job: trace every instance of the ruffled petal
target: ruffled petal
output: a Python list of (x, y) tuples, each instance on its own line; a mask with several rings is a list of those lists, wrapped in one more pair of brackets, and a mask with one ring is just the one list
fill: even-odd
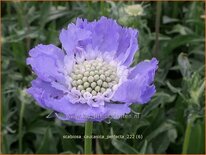
[(101, 52), (110, 52), (111, 55), (111, 52), (116, 52), (118, 48), (119, 42), (119, 35), (118, 30), (119, 32), (120, 26), (115, 22), (117, 21), (110, 19), (105, 18), (107, 17), (102, 17), (96, 22), (94, 23), (96, 24), (95, 26), (92, 35), (92, 46), (94, 49), (98, 49)]
[(112, 99), (114, 101), (129, 103), (138, 103), (143, 104), (148, 102), (155, 93), (156, 92), (155, 87), (154, 85), (148, 85), (147, 78), (146, 80), (144, 76), (137, 76), (137, 77), (133, 79), (129, 79), (118, 87), (116, 91), (115, 91), (113, 96)]
[(119, 32), (119, 34), (120, 36), (118, 49), (116, 54), (116, 58), (120, 63), (121, 64), (127, 66), (131, 65), (134, 56), (136, 51), (138, 50), (138, 44), (137, 40), (138, 34), (137, 30), (136, 30), (129, 28), (121, 28)]
[(60, 36), (59, 38), (61, 42), (63, 47), (66, 51), (67, 54), (70, 55), (74, 55), (77, 47), (82, 47), (80, 43), (83, 41), (87, 41), (87, 40), (91, 39), (91, 32), (84, 29), (80, 28), (74, 24), (72, 23), (73, 24), (69, 24), (67, 29), (63, 29), (60, 34)]
[(147, 79), (148, 83), (149, 84), (150, 84), (154, 81), (155, 71), (157, 70), (158, 66), (158, 60), (156, 58), (152, 58), (150, 61), (146, 60), (141, 62), (138, 64), (133, 68), (131, 70), (128, 77), (130, 79), (132, 79), (139, 75), (143, 76)]
[[(90, 107), (89, 105), (85, 104), (78, 103), (74, 104), (69, 103), (67, 99), (66, 98), (62, 98), (62, 99), (55, 102), (55, 103), (51, 101), (50, 104), (52, 105), (52, 109), (54, 109), (57, 113), (57, 117), (62, 120), (73, 121), (73, 122), (82, 123), (89, 121), (100, 121), (104, 120), (107, 116), (106, 114), (107, 112), (105, 108), (100, 108)], [(60, 114), (60, 115), (58, 114), (59, 112)], [(63, 113), (63, 117), (62, 115)]]
[[(101, 17), (98, 21), (88, 22), (87, 20), (78, 18), (76, 22), (76, 24), (79, 28), (84, 29), (91, 32), (91, 38), (90, 42), (86, 42), (88, 43), (87, 47), (94, 49), (97, 51), (102, 52), (100, 53), (108, 52), (111, 54), (112, 51), (114, 55), (115, 51), (116, 53), (119, 43), (119, 30), (121, 27), (117, 24), (115, 20), (109, 19), (105, 17)], [(92, 45), (89, 45), (90, 44)]]
[(127, 104), (116, 104), (106, 103), (104, 107), (100, 107), (96, 108), (97, 107), (91, 107), (86, 104), (69, 104), (67, 100), (65, 99), (61, 99), (55, 104), (54, 102), (50, 103), (54, 106), (52, 108), (56, 110), (57, 112), (56, 116), (60, 119), (62, 120), (73, 121), (79, 123), (83, 123), (89, 121), (95, 121), (100, 122), (104, 120), (109, 118), (118, 119), (124, 115), (130, 113), (131, 110), (130, 109)]
[(33, 97), (41, 107), (45, 108), (49, 108), (50, 107), (46, 101), (47, 100), (51, 98), (55, 99), (59, 99), (63, 97), (63, 92), (54, 88), (55, 87), (51, 87), (51, 84), (48, 82), (42, 81), (42, 80), (38, 78), (32, 81), (32, 87), (30, 87), (27, 91), (32, 97), (33, 95)]
[(55, 81), (64, 81), (64, 77), (62, 71), (64, 65), (63, 63), (64, 57), (64, 53), (57, 47), (53, 45), (43, 45), (41, 44), (37, 46), (29, 51), (30, 58), (27, 58), (27, 64), (31, 65), (32, 69), (37, 75), (37, 76), (43, 80), (48, 82)]
[(92, 34), (91, 41), (84, 42), (84, 46), (87, 43), (87, 47), (89, 47), (96, 50), (101, 53), (107, 53), (111, 55), (109, 56), (115, 57), (117, 61), (121, 64), (127, 66), (129, 66), (132, 62), (135, 53), (138, 49), (138, 47), (137, 38), (138, 34), (136, 30), (129, 28), (124, 28), (117, 24), (116, 20), (109, 19), (105, 17), (101, 17), (98, 21), (89, 22), (86, 20), (81, 19), (77, 19), (76, 24), (79, 28), (85, 29), (91, 32)]
[(91, 34), (96, 26), (97, 21), (95, 20), (91, 22), (87, 22), (89, 21), (87, 19), (77, 18), (76, 22), (76, 26), (81, 29), (84, 29), (91, 32)]
[(106, 109), (107, 107), (108, 114), (107, 112), (108, 117), (110, 117), (114, 119), (118, 119), (126, 114), (127, 114), (131, 112), (130, 106), (129, 108), (128, 104), (115, 104), (107, 103), (105, 107)]
[[(78, 29), (84, 30), (91, 33), (91, 37), (86, 40), (80, 40), (78, 44), (78, 45), (75, 46), (79, 49), (80, 48), (87, 52), (83, 54), (85, 55), (89, 58), (93, 58), (94, 56), (103, 55), (109, 53), (110, 57), (114, 58), (113, 57), (117, 50), (119, 42), (119, 31), (120, 27), (115, 21), (111, 19), (107, 19), (106, 17), (102, 17), (97, 21), (89, 22), (85, 19), (80, 19), (79, 17), (76, 21), (76, 27), (78, 27)], [(75, 53), (76, 54), (78, 50), (76, 50)]]

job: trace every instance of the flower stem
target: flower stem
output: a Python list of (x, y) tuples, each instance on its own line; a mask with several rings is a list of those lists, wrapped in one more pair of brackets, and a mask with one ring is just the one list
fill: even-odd
[(94, 122), (86, 122), (85, 125), (85, 130), (84, 145), (84, 153), (87, 154), (92, 154), (92, 138), (90, 136), (92, 135), (93, 123)]
[(189, 144), (191, 135), (192, 127), (194, 120), (195, 119), (194, 116), (192, 118), (188, 119), (187, 125), (186, 129), (185, 134), (183, 145), (182, 154), (187, 154), (188, 152)]
[(25, 103), (22, 102), (20, 111), (19, 126), (19, 153), (22, 153), (22, 139), (23, 137), (22, 132), (23, 128), (22, 130), (23, 122), (23, 118), (25, 106)]
[(156, 57), (157, 53), (158, 49), (159, 51), (159, 38), (160, 24), (161, 13), (162, 7), (162, 3), (163, 2), (159, 1), (157, 2), (156, 3), (156, 12), (155, 27), (155, 31), (156, 35), (155, 40), (155, 45), (153, 53), (153, 55), (155, 55)]

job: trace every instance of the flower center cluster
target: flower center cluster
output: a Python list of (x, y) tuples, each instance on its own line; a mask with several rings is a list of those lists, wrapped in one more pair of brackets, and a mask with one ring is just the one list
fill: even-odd
[(95, 96), (99, 94), (103, 94), (105, 92), (109, 89), (110, 89), (119, 82), (119, 78), (117, 76), (117, 67), (110, 64), (100, 59), (95, 59), (97, 60), (86, 60), (80, 63), (74, 65), (73, 71), (71, 74), (72, 81), (71, 83), (73, 88), (80, 91), (82, 95), (86, 92), (87, 92)]

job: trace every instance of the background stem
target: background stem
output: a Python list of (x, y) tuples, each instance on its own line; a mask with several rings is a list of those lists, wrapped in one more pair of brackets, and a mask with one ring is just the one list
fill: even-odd
[(84, 153), (87, 154), (92, 154), (92, 138), (89, 137), (92, 135), (93, 123), (94, 122), (88, 122), (86, 123), (85, 124), (85, 132), (84, 147)]
[(22, 136), (23, 138), (22, 132), (23, 128), (22, 130), (23, 122), (23, 118), (25, 106), (25, 103), (22, 102), (20, 111), (19, 126), (19, 153), (22, 153)]
[(155, 42), (155, 47), (153, 51), (153, 55), (156, 56), (157, 56), (157, 52), (159, 49), (159, 37), (160, 23), (161, 12), (162, 8), (162, 4), (161, 3), (163, 2), (159, 1), (158, 1), (156, 5), (156, 12), (155, 27), (155, 31), (156, 35)]
[(188, 152), (189, 145), (191, 134), (192, 129), (192, 125), (194, 121), (194, 118), (192, 118), (192, 119), (188, 121), (185, 133), (184, 141), (183, 145), (182, 154), (187, 154)]

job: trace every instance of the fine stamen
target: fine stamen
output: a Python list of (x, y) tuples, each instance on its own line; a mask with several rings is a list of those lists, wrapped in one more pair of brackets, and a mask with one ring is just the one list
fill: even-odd
[(100, 59), (95, 59), (97, 60), (86, 60), (80, 63), (74, 65), (74, 67), (72, 73), (70, 74), (72, 81), (71, 80), (72, 87), (80, 91), (82, 95), (86, 92), (90, 93), (94, 96), (96, 96), (98, 94), (102, 94), (109, 89), (110, 89), (119, 82), (119, 78), (117, 76), (117, 67), (109, 64), (110, 63), (104, 62), (104, 61)]

